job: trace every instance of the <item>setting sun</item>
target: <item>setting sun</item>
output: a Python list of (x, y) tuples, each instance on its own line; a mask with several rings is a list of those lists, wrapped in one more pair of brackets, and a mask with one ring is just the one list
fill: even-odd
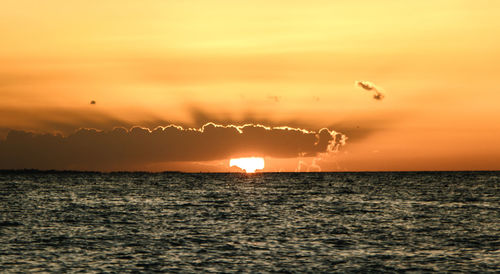
[(265, 165), (264, 160), (263, 158), (259, 157), (250, 157), (246, 158), (240, 158), (230, 159), (230, 164), (229, 162), (230, 167), (235, 166), (239, 167), (247, 173), (253, 173), (258, 169), (263, 169)]

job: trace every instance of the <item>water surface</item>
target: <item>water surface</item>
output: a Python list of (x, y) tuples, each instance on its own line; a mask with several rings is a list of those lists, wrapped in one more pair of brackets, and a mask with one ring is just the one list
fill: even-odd
[(254, 272), (283, 272), (428, 271), (491, 272), (500, 271), (500, 172), (360, 173), (278, 173), (252, 174), (111, 173), (46, 172), (0, 172), (0, 272), (48, 271), (53, 272), (100, 271), (223, 272), (249, 271)]

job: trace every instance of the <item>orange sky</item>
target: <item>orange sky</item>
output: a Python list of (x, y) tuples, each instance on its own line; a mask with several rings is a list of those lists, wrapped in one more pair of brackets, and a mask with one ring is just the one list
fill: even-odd
[[(344, 133), (349, 139), (339, 151), (312, 158), (266, 159), (266, 171), (296, 171), (301, 161), (301, 170), (320, 168), (324, 171), (367, 170), (467, 170), (500, 169), (500, 88), (497, 83), (500, 70), (500, 18), (500, 2), (447, 0), (439, 1), (187, 1), (64, 1), (6, 0), (0, 10), (0, 139), (5, 138), (10, 129), (69, 134), (82, 127), (110, 130), (116, 126), (143, 126), (153, 128), (173, 123), (189, 127), (200, 127), (207, 122), (226, 124), (258, 123), (272, 126), (285, 125), (317, 131), (324, 127)], [(208, 171), (228, 171), (228, 159), (202, 162), (163, 162), (123, 167), (128, 169)], [(382, 100), (373, 100), (371, 93), (353, 85), (358, 80), (370, 81), (383, 88), (386, 97)]]

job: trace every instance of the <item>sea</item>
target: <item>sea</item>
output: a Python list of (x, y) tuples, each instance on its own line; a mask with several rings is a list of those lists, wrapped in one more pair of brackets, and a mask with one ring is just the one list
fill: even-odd
[(83, 272), (88, 273), (115, 272), (119, 273), (140, 272), (184, 273), (209, 272), (303, 273), (402, 272), (414, 273), (429, 272), (500, 272), (500, 172), (370, 172), (348, 173), (263, 173), (249, 174), (227, 173), (133, 173), (127, 172), (107, 173), (38, 171), (0, 171), (0, 272)]

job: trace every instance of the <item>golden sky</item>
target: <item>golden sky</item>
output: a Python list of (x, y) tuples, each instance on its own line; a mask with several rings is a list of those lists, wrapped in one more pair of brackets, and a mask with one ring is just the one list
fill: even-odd
[[(500, 169), (500, 88), (497, 82), (500, 74), (500, 2), (447, 0), (425, 1), (343, 1), (153, 1), (73, 1), (3, 0), (0, 14), (0, 139), (5, 139), (10, 130), (18, 130), (69, 135), (81, 128), (112, 129), (118, 126), (129, 128), (139, 126), (152, 128), (173, 124), (197, 128), (208, 122), (239, 125), (250, 123), (301, 128), (318, 132), (323, 127), (347, 135), (347, 143), (337, 151), (309, 157), (279, 157), (260, 152), (266, 159), (266, 171), (320, 169), (324, 171), (389, 170), (461, 170)], [(229, 158), (198, 161), (151, 162), (112, 168), (157, 170), (228, 171)], [(371, 92), (354, 85), (357, 80), (368, 81), (384, 89), (384, 100), (374, 100)]]

